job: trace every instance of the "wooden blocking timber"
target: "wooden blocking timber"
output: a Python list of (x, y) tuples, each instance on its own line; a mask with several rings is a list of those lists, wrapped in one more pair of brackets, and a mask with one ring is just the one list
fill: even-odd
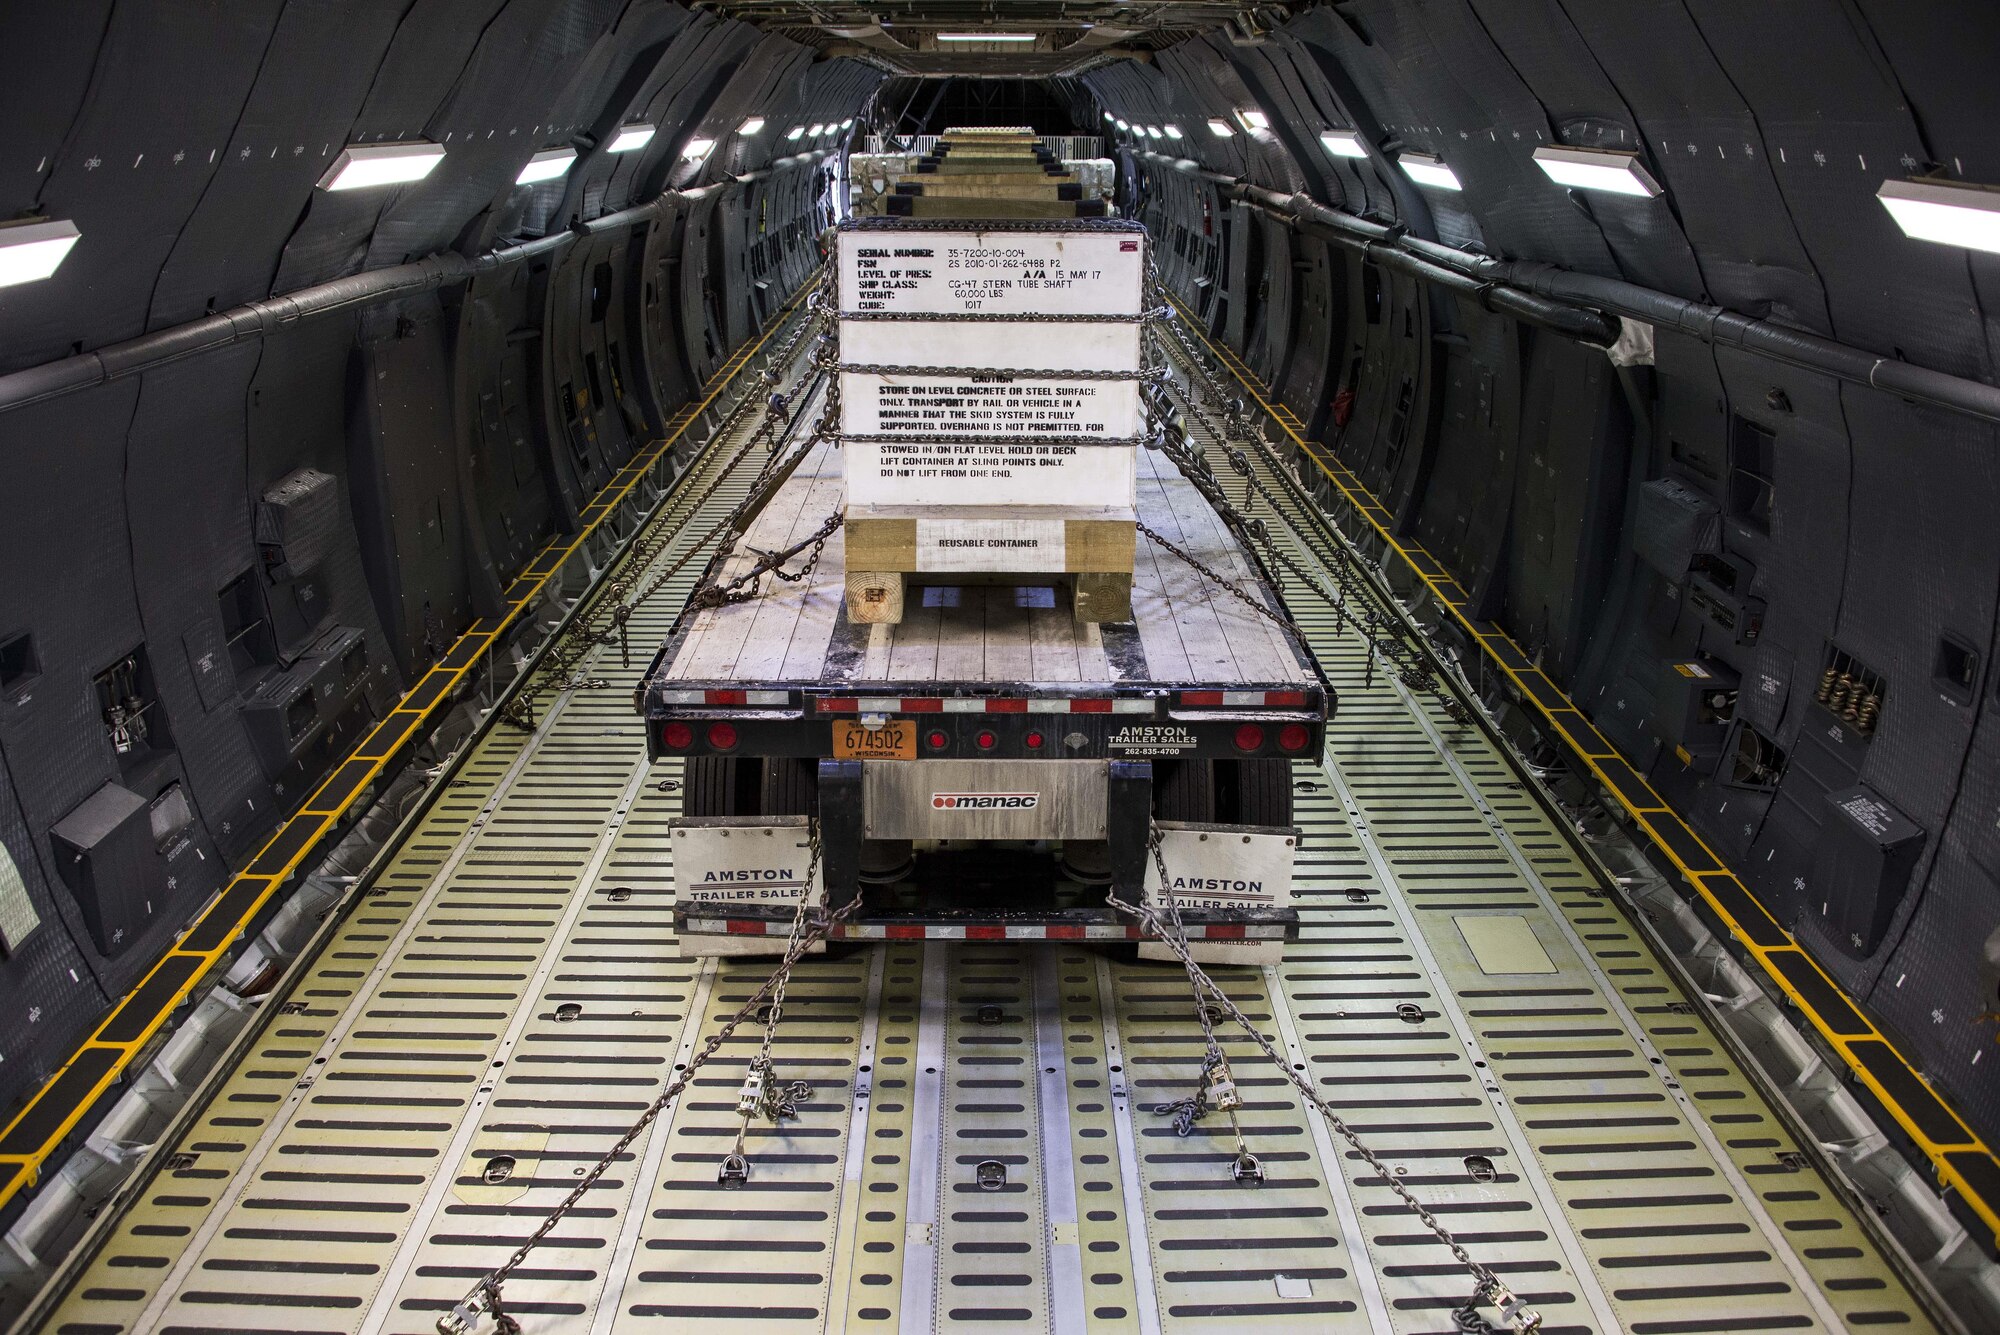
[(904, 612), (904, 574), (896, 571), (855, 570), (850, 567), (845, 577), (845, 594), (848, 617), (854, 624), (901, 624)]
[(1132, 577), (1130, 573), (1097, 572), (1076, 574), (1073, 578), (1073, 603), (1074, 619), (1079, 623), (1128, 622), (1133, 619), (1132, 602)]
[(1123, 574), (1126, 581), (1128, 607), (1130, 580), (1136, 549), (1136, 526), (1134, 521), (1123, 519), (1072, 519), (1064, 519), (1065, 569), (1073, 573)]
[(1136, 518), (1130, 507), (1083, 508), (1056, 506), (878, 507), (849, 505), (844, 528), (845, 558), (849, 569), (927, 574), (960, 573), (1028, 574), (1131, 573), (1136, 551)]
[(1064, 507), (991, 506), (927, 510), (912, 507), (891, 511), (850, 506), (844, 528), (849, 619), (858, 624), (899, 623), (906, 587), (915, 584), (988, 584), (1001, 580), (1071, 585), (1076, 619), (1081, 622), (1129, 621), (1137, 529), (1132, 510), (1109, 507), (1064, 513)]

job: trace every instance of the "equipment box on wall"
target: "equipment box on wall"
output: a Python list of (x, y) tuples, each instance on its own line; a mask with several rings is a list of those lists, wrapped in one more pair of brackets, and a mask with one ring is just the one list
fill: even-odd
[(1820, 830), (1811, 883), (1819, 890), (1830, 937), (1839, 948), (1859, 959), (1873, 955), (1904, 896), (1923, 847), (1926, 832), (1864, 785), (1827, 793), (1828, 810)]

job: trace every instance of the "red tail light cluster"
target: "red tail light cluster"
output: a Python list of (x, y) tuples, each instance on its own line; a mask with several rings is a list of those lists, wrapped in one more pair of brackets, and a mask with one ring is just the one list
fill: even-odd
[(1264, 730), (1260, 725), (1246, 723), (1237, 727), (1234, 733), (1234, 743), (1237, 749), (1244, 752), (1255, 752), (1263, 746), (1265, 735)]
[(738, 744), (738, 734), (733, 725), (725, 722), (711, 723), (707, 731), (707, 740), (712, 747), (718, 750), (731, 750)]
[(693, 745), (694, 737), (692, 728), (685, 723), (669, 722), (662, 729), (661, 735), (663, 744), (669, 749), (679, 751), (688, 749)]
[(1281, 750), (1288, 753), (1297, 753), (1305, 750), (1310, 740), (1310, 731), (1305, 725), (1294, 723), (1283, 725), (1278, 734), (1278, 745)]

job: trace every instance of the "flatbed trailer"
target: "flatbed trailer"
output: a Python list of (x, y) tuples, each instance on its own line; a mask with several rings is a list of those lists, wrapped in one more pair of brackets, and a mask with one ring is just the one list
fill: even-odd
[[(651, 756), (686, 758), (687, 793), (675, 850), (682, 883), (675, 924), (686, 953), (771, 951), (791, 925), (797, 894), (815, 892), (781, 867), (688, 860), (688, 840), (743, 836), (760, 821), (792, 819), (790, 849), (803, 860), (804, 816), (818, 816), (822, 887), (834, 905), (866, 897), (833, 931), (835, 938), (1139, 939), (1140, 926), (1115, 912), (1104, 891), (1133, 904), (1162, 870), (1173, 878), (1191, 943), (1208, 958), (1266, 963), (1298, 929), (1287, 891), (1293, 852), (1290, 762), (1318, 754), (1334, 698), (1263, 573), (1196, 487), (1156, 450), (1138, 452), (1139, 522), (1181, 551), (1142, 541), (1135, 565), (1130, 623), (1080, 623), (1060, 582), (1043, 577), (927, 576), (900, 624), (857, 625), (847, 617), (845, 535), (834, 530), (802, 579), (762, 576), (754, 597), (689, 611), (658, 654), (639, 692)], [(800, 449), (796, 465), (703, 580), (718, 588), (752, 574), (760, 557), (806, 545), (841, 508), (843, 450), (830, 438)]]

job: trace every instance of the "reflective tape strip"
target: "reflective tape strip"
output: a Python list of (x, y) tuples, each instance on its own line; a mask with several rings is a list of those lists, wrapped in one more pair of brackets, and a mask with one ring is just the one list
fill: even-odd
[[(830, 930), (829, 938), (851, 940), (961, 940), (965, 941), (1036, 940), (1143, 940), (1146, 934), (1141, 926), (1116, 923), (1063, 924), (1005, 923), (840, 923)], [(782, 936), (790, 933), (791, 919), (751, 919), (687, 918), (679, 930), (683, 937), (737, 935)], [(1189, 940), (1280, 940), (1286, 933), (1280, 924), (1211, 923), (1187, 926), (1186, 935)]]

